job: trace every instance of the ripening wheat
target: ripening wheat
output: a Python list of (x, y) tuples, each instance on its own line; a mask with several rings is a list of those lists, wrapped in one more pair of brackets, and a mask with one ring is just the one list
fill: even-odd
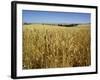
[(23, 25), (23, 69), (30, 69), (47, 68), (52, 68), (69, 67), (87, 66), (89, 66), (91, 64), (90, 45), (91, 41), (90, 34), (90, 27), (89, 25), (85, 25), (81, 26), (82, 25), (75, 27), (61, 27), (49, 25), (36, 24), (32, 24), (30, 25)]

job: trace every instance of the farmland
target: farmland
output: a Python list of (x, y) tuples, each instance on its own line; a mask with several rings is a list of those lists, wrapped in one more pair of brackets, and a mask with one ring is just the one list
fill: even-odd
[(33, 69), (50, 68), (54, 68), (71, 67), (76, 67), (87, 66), (91, 65), (91, 55), (90, 48), (91, 44), (90, 29), (90, 25), (79, 25), (72, 27), (66, 27), (54, 25), (47, 25), (37, 24), (33, 24), (25, 25), (24, 23), (23, 28), (23, 53), (22, 51), (23, 59), (23, 69)]

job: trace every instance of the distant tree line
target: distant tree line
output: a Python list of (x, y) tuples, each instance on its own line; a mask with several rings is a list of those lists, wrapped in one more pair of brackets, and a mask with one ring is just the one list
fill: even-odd
[[(43, 23), (39, 23), (37, 24), (47, 25), (58, 26), (69, 27), (73, 27), (78, 25), (80, 24), (55, 24)], [(23, 23), (23, 25), (29, 25), (34, 23)]]
[(69, 27), (73, 27), (79, 25), (77, 24), (41, 24), (43, 25), (47, 25), (58, 26)]
[(77, 24), (58, 24), (58, 26), (70, 27), (73, 27), (79, 25)]
[(31, 23), (22, 23), (25, 25), (29, 25), (33, 23)]

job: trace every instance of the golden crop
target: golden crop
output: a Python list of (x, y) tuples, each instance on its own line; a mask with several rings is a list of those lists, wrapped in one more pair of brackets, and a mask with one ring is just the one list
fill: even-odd
[(76, 67), (85, 66), (89, 66), (91, 63), (90, 45), (91, 41), (90, 34), (90, 26), (88, 25), (80, 25), (76, 27), (61, 27), (49, 25), (35, 24), (31, 24), (29, 25), (23, 25), (23, 69), (30, 69), (47, 68), (52, 68), (69, 67)]

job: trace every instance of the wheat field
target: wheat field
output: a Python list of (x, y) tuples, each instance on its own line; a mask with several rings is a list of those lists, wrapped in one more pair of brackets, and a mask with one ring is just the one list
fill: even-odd
[(90, 25), (79, 25), (76, 27), (64, 27), (48, 25), (36, 24), (31, 24), (29, 25), (23, 25), (23, 55), (22, 53), (23, 59), (23, 69), (33, 69), (50, 68), (54, 68), (71, 67), (76, 67), (87, 66), (91, 65), (91, 55), (90, 48), (91, 44), (90, 29)]

